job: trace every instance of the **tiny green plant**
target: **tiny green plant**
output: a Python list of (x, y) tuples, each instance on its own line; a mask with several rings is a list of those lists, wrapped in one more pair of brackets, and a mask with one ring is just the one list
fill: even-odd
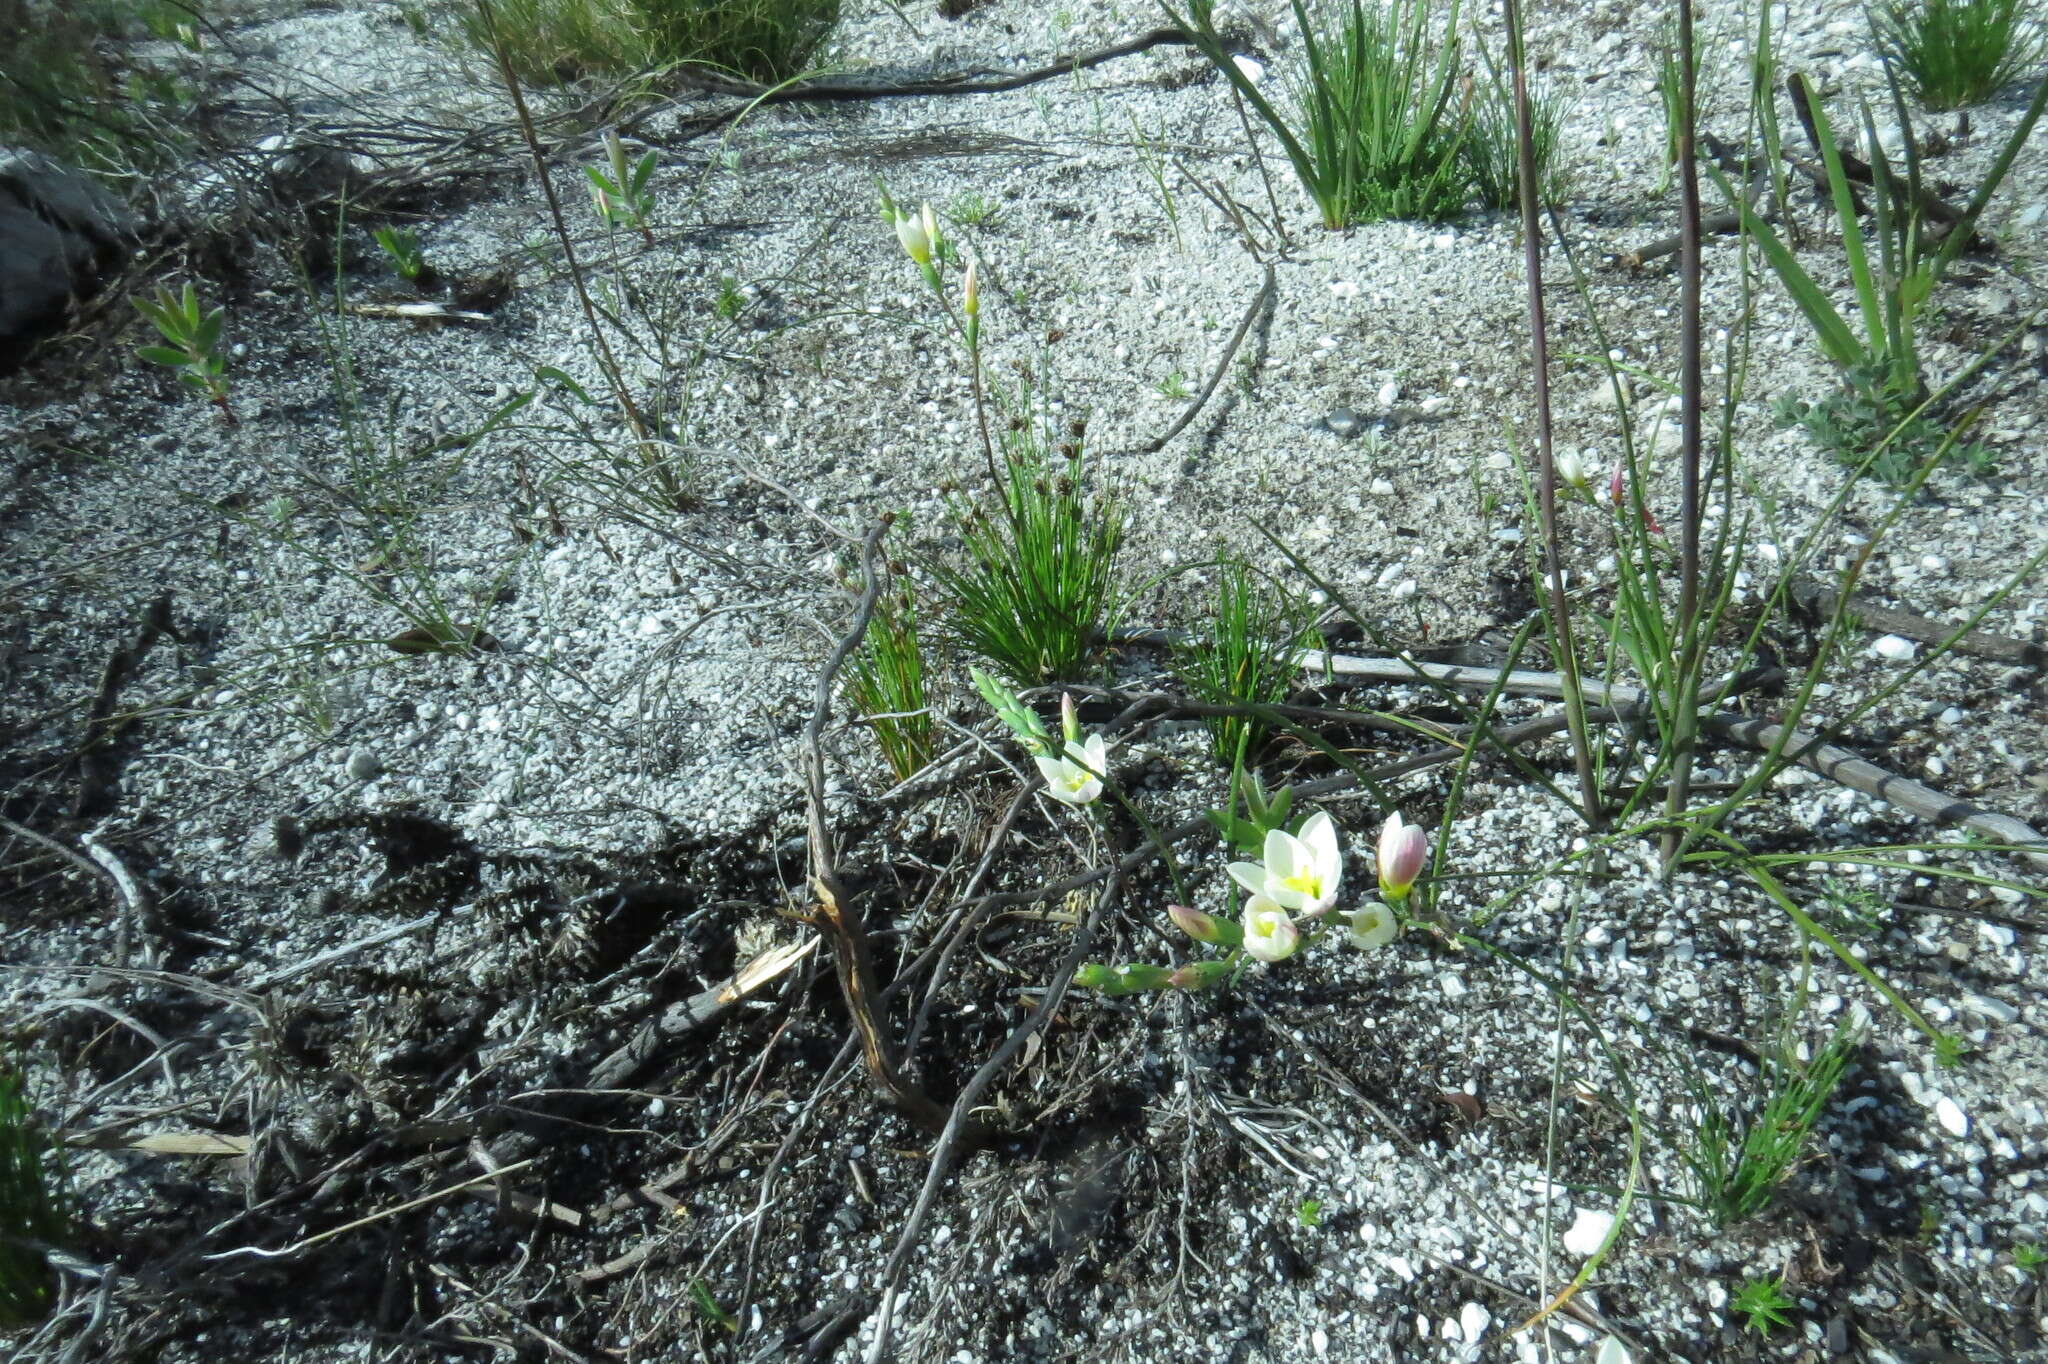
[(373, 230), (373, 238), (393, 264), (399, 275), (408, 282), (417, 284), (423, 282), (428, 270), (417, 234), (414, 230), (385, 226)]
[(71, 1236), (63, 1168), (28, 1103), (19, 1074), (0, 1064), (0, 1330), (35, 1324), (46, 1316), (53, 1301), (54, 1279), (45, 1250), (63, 1245)]
[(132, 299), (137, 310), (154, 325), (166, 344), (142, 346), (136, 351), (140, 359), (170, 368), (181, 382), (213, 403), (229, 426), (237, 423), (229, 402), (224, 359), (220, 346), (224, 317), (224, 308), (203, 309), (193, 286), (187, 283), (180, 293), (173, 293), (168, 286), (160, 285), (155, 299)]
[(1762, 1213), (1802, 1157), (1814, 1128), (1844, 1077), (1858, 1040), (1854, 1030), (1842, 1025), (1807, 1063), (1797, 1061), (1787, 1040), (1765, 1056), (1757, 1081), (1757, 1093), (1732, 1111), (1724, 1095), (1701, 1075), (1693, 1076), (1694, 1124), (1681, 1157), (1691, 1173), (1696, 1206), (1718, 1228), (1727, 1228)]
[(1463, 146), (1470, 129), (1464, 106), (1453, 107), (1458, 87), (1458, 2), (1452, 0), (1442, 24), (1443, 40), (1431, 41), (1432, 7), (1424, 0), (1390, 0), (1385, 10), (1352, 0), (1335, 32), (1314, 23), (1302, 0), (1292, 0), (1308, 70), (1296, 86), (1292, 112), (1282, 112), (1241, 67), (1215, 25), (1214, 0), (1190, 0), (1185, 19), (1169, 5), (1168, 15), (1274, 133), (1329, 230), (1392, 217), (1438, 222), (1464, 210), (1471, 187)]
[(956, 197), (947, 210), (947, 217), (960, 226), (993, 232), (999, 227), (1003, 216), (1001, 205), (996, 201), (977, 191), (967, 191)]
[(2023, 75), (2040, 60), (2048, 43), (2030, 0), (1887, 0), (1871, 17), (1881, 51), (1899, 68), (1919, 102), (1930, 111), (1950, 110), (1981, 102)]
[(1274, 706), (1284, 701), (1295, 683), (1303, 651), (1321, 643), (1313, 630), (1314, 608), (1307, 600), (1238, 559), (1224, 564), (1205, 626), (1174, 651), (1175, 672), (1192, 698), (1211, 705), (1241, 708), (1239, 712), (1206, 718), (1216, 759), (1226, 768), (1252, 761), (1266, 740), (1267, 724), (1242, 710)]
[(1315, 1199), (1303, 1199), (1297, 1207), (1295, 1216), (1298, 1224), (1305, 1229), (1315, 1229), (1322, 1226), (1324, 1203)]
[(1176, 369), (1168, 374), (1156, 387), (1156, 391), (1164, 398), (1171, 400), (1184, 400), (1192, 396), (1188, 384), (1188, 378), (1184, 371)]
[(2014, 1245), (2011, 1253), (2014, 1266), (2022, 1272), (2031, 1276), (2036, 1274), (2044, 1264), (2048, 1264), (2048, 1250), (2044, 1250), (2040, 1245), (2032, 1243), (2019, 1243)]
[(1789, 1312), (1795, 1304), (1783, 1291), (1783, 1279), (1781, 1275), (1777, 1278), (1759, 1278), (1748, 1280), (1731, 1301), (1731, 1310), (1742, 1318), (1750, 1329), (1765, 1335), (1790, 1325)]
[(699, 1314), (709, 1323), (729, 1332), (737, 1332), (739, 1325), (738, 1320), (720, 1305), (706, 1281), (700, 1277), (690, 1280), (689, 1291), (692, 1302)]
[(721, 275), (713, 303), (714, 313), (724, 321), (735, 321), (744, 309), (746, 301), (737, 281), (732, 275)]
[(609, 227), (638, 231), (650, 248), (654, 242), (651, 224), (656, 201), (649, 186), (657, 161), (657, 153), (651, 148), (636, 161), (629, 162), (623, 143), (614, 130), (604, 135), (606, 162), (603, 167), (585, 167), (585, 173), (591, 184), (593, 207)]
[(934, 755), (936, 726), (930, 708), (928, 675), (914, 596), (906, 584), (880, 596), (862, 646), (848, 663), (848, 697), (872, 732), (885, 761), (900, 782), (927, 766)]

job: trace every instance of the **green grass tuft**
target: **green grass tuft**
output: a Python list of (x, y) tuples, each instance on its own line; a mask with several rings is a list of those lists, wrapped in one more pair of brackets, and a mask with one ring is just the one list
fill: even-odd
[(1786, 1044), (1766, 1059), (1748, 1104), (1733, 1106), (1703, 1076), (1694, 1076), (1695, 1125), (1681, 1156), (1693, 1176), (1694, 1198), (1702, 1213), (1719, 1229), (1733, 1226), (1762, 1212), (1801, 1158), (1812, 1132), (1844, 1076), (1858, 1040), (1855, 1032), (1840, 1026), (1809, 1062), (1799, 1063)]
[[(1320, 646), (1312, 630), (1314, 606), (1241, 561), (1232, 561), (1223, 570), (1206, 627), (1175, 652), (1175, 669), (1182, 686), (1197, 700), (1216, 705), (1272, 706), (1284, 701), (1297, 679), (1302, 650)], [(1234, 715), (1206, 719), (1217, 761), (1231, 768), (1242, 758), (1248, 762), (1264, 744), (1269, 728), (1255, 717)]]
[[(516, 75), (535, 84), (566, 83), (596, 74), (649, 72), (676, 65), (703, 65), (751, 80), (774, 83), (801, 73), (840, 17), (840, 0), (493, 0), (496, 26)], [(473, 6), (464, 1), (449, 9), (467, 43), (488, 56), (493, 53), (489, 30)]]
[(35, 1324), (46, 1316), (54, 1299), (55, 1279), (42, 1247), (63, 1246), (70, 1238), (70, 1220), (63, 1190), (64, 1170), (44, 1133), (35, 1121), (18, 1074), (0, 1066), (0, 1330)]
[(1129, 516), (1118, 496), (1092, 487), (1080, 444), (1085, 424), (1074, 422), (1070, 440), (1053, 453), (1025, 400), (1001, 440), (1005, 468), (997, 497), (984, 504), (956, 498), (954, 512), (965, 554), (961, 564), (935, 564), (932, 571), (947, 599), (950, 632), (964, 648), (991, 661), (1011, 681), (1022, 686), (1080, 679), (1113, 610), (1115, 564)]
[(934, 755), (936, 727), (930, 711), (929, 684), (915, 601), (908, 588), (881, 595), (862, 646), (848, 662), (847, 697), (871, 729), (885, 761), (900, 782), (929, 764)]
[(1922, 105), (1930, 111), (1951, 110), (1982, 101), (2021, 76), (2040, 59), (2048, 42), (2027, 0), (1889, 0), (1872, 17), (1880, 49), (1896, 64)]

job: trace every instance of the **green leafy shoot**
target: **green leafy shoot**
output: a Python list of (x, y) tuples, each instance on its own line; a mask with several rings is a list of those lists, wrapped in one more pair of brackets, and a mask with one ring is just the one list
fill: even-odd
[[(2048, 104), (2048, 82), (2043, 82), (1959, 217), (1938, 240), (1924, 230), (1917, 146), (1907, 134), (1905, 175), (1896, 173), (1878, 142), (1868, 109), (1861, 119), (1871, 145), (1876, 259), (1857, 216), (1857, 198), (1825, 110), (1808, 82), (1794, 78), (1795, 103), (1806, 111), (1824, 166), (1856, 300), (1856, 325), (1846, 317), (1773, 229), (1712, 162), (1702, 162), (1742, 221), (1743, 228), (1815, 333), (1821, 352), (1842, 372), (1845, 400), (1786, 409), (1782, 419), (1818, 424), (1824, 439), (1830, 431), (1861, 440), (1865, 432), (1882, 429), (1887, 434), (1875, 444), (1838, 451), (1856, 470), (1895, 475), (1925, 461), (1884, 458), (1893, 446), (1913, 444), (1959, 456), (1978, 469), (1989, 464), (1982, 447), (1936, 441), (1937, 428), (1915, 424), (1932, 421), (1927, 384), (1919, 362), (1917, 327), (1936, 287), (1973, 233), (1976, 224)], [(1900, 104), (1901, 129), (1909, 125)]]
[[(1326, 31), (1312, 20), (1302, 0), (1292, 0), (1307, 63), (1306, 78), (1296, 86), (1291, 113), (1276, 107), (1237, 63), (1214, 22), (1214, 0), (1190, 0), (1184, 18), (1169, 5), (1166, 12), (1278, 139), (1329, 230), (1391, 217), (1441, 221), (1464, 210), (1471, 185), (1462, 149), (1468, 130), (1465, 108), (1452, 109), (1460, 78), (1456, 36), (1431, 44), (1429, 5), (1422, 0), (1391, 0), (1384, 10), (1352, 0), (1337, 32)], [(1452, 0), (1441, 31), (1454, 36), (1458, 28), (1458, 2)]]
[(962, 647), (991, 661), (1000, 673), (1021, 686), (1079, 680), (1113, 613), (1116, 563), (1129, 514), (1117, 495), (1095, 489), (1081, 453), (1081, 422), (1057, 453), (1047, 450), (1039, 419), (1020, 401), (1001, 440), (1004, 467), (994, 499), (954, 498), (952, 511), (965, 554), (962, 562), (935, 562), (930, 569), (946, 598), (949, 631)]
[[(1296, 683), (1304, 650), (1321, 647), (1313, 628), (1315, 609), (1307, 600), (1238, 559), (1225, 563), (1205, 626), (1174, 651), (1174, 667), (1180, 683), (1194, 700), (1216, 706), (1271, 707), (1284, 701)], [(1226, 768), (1256, 755), (1268, 736), (1267, 726), (1254, 715), (1230, 714), (1206, 718), (1216, 759)]]
[(1840, 1026), (1812, 1059), (1802, 1064), (1793, 1055), (1788, 1041), (1766, 1057), (1752, 1094), (1732, 1105), (1723, 1091), (1696, 1071), (1692, 1076), (1694, 1127), (1680, 1154), (1692, 1177), (1694, 1199), (1703, 1214), (1719, 1229), (1733, 1226), (1762, 1213), (1801, 1158), (1813, 1130), (1843, 1078), (1858, 1040), (1854, 1031)]
[(649, 187), (657, 162), (657, 153), (651, 148), (637, 160), (629, 162), (624, 146), (615, 132), (605, 134), (606, 165), (602, 167), (585, 167), (585, 173), (591, 184), (593, 205), (599, 216), (609, 227), (639, 232), (651, 247), (653, 241), (651, 224), (656, 200)]
[[(1246, 857), (1256, 859), (1261, 857), (1268, 832), (1287, 828), (1293, 797), (1292, 787), (1282, 787), (1277, 796), (1270, 796), (1257, 774), (1240, 770), (1233, 784), (1232, 803), (1228, 809), (1206, 811), (1205, 816), (1231, 846)], [(1236, 815), (1236, 805), (1241, 800), (1247, 813), (1242, 817)]]
[(1880, 50), (1903, 74), (1921, 105), (1931, 111), (1946, 111), (1981, 102), (2019, 78), (2041, 59), (2048, 42), (2028, 0), (1888, 0), (1871, 15)]
[(145, 361), (170, 368), (184, 384), (216, 405), (228, 425), (237, 424), (229, 403), (224, 358), (220, 348), (224, 317), (223, 308), (203, 310), (193, 287), (188, 282), (180, 293), (173, 293), (168, 286), (159, 285), (155, 299), (131, 299), (138, 311), (153, 324), (166, 344), (139, 347), (136, 354)]
[(2013, 1246), (2012, 1253), (2013, 1265), (2026, 1274), (2035, 1276), (2044, 1264), (2048, 1264), (2048, 1251), (2033, 1243), (2020, 1243)]
[(1765, 1335), (1790, 1325), (1789, 1313), (1794, 1304), (1783, 1292), (1783, 1276), (1776, 1279), (1760, 1278), (1747, 1281), (1742, 1289), (1731, 1301), (1731, 1310), (1742, 1318), (1750, 1329)]
[(373, 230), (374, 240), (390, 259), (401, 278), (411, 283), (420, 283), (428, 271), (417, 233), (409, 229), (385, 226)]
[(1324, 1204), (1318, 1199), (1302, 1199), (1296, 1210), (1297, 1224), (1306, 1229), (1315, 1229), (1322, 1226)]
[(688, 1290), (693, 1304), (701, 1316), (708, 1322), (730, 1333), (737, 1333), (739, 1326), (738, 1320), (730, 1313), (720, 1306), (705, 1280), (700, 1277), (691, 1279)]
[(900, 782), (927, 766), (934, 756), (936, 725), (930, 709), (929, 684), (915, 601), (907, 586), (881, 595), (862, 646), (848, 662), (847, 696), (871, 730), (884, 759)]
[(36, 1123), (17, 1072), (0, 1065), (0, 1330), (32, 1325), (46, 1317), (54, 1298), (54, 1279), (44, 1248), (64, 1245), (71, 1235), (63, 1168), (45, 1134)]

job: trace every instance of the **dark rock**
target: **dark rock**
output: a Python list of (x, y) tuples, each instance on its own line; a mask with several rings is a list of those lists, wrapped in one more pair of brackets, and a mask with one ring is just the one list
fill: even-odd
[(117, 201), (86, 176), (34, 152), (0, 149), (0, 375), (16, 370), (32, 343), (60, 329), (74, 301), (92, 296), (112, 268), (125, 256), (132, 221)]

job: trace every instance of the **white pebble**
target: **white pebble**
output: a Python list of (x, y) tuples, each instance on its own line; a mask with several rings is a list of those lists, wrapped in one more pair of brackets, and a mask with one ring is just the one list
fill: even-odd
[(1912, 641), (1897, 635), (1886, 635), (1875, 641), (1869, 648), (1872, 653), (1885, 660), (1898, 663), (1911, 662), (1917, 651), (1917, 645)]
[(1966, 1136), (1969, 1130), (1969, 1120), (1963, 1110), (1951, 1099), (1945, 1095), (1938, 1096), (1934, 1106), (1935, 1116), (1942, 1127), (1953, 1136), (1959, 1138)]
[(1581, 1257), (1591, 1256), (1598, 1251), (1613, 1227), (1616, 1218), (1611, 1214), (1590, 1209), (1575, 1209), (1575, 1221), (1562, 1237), (1562, 1244), (1568, 1252)]
[(1461, 1308), (1459, 1322), (1465, 1342), (1478, 1342), (1492, 1323), (1491, 1313), (1482, 1305), (1475, 1302), (1468, 1302)]

